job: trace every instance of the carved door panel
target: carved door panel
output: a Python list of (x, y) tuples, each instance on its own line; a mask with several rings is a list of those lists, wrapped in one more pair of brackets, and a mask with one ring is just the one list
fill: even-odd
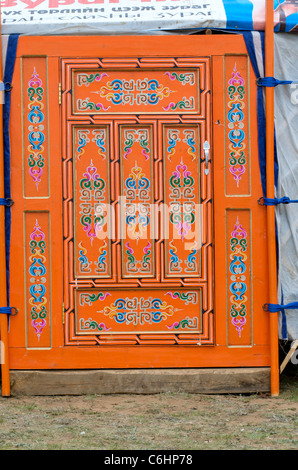
[(213, 344), (212, 257), (212, 237), (211, 173), (202, 144), (209, 141), (210, 62), (208, 58), (190, 58), (168, 58), (163, 60), (153, 58), (62, 60), (63, 77), (62, 112), (64, 119), (63, 181), (64, 241), (64, 289), (65, 345), (178, 345)]

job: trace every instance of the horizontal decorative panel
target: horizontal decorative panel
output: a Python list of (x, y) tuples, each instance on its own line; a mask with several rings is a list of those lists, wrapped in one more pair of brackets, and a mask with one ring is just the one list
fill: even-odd
[(133, 113), (146, 113), (199, 112), (199, 98), (200, 88), (198, 71), (194, 69), (180, 69), (174, 70), (119, 70), (99, 69), (82, 71), (78, 70), (73, 72), (73, 113), (78, 114)]
[(194, 289), (184, 289), (170, 290), (166, 289), (154, 290), (145, 289), (141, 291), (128, 289), (120, 290), (82, 291), (76, 290), (76, 320), (77, 334), (125, 334), (129, 333), (133, 334), (152, 333), (156, 334), (183, 333), (201, 333), (201, 316), (202, 310), (201, 291), (198, 287)]

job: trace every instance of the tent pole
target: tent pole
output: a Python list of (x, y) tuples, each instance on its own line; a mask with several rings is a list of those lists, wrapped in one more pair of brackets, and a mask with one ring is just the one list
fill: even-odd
[[(10, 375), (8, 349), (8, 318), (7, 314), (0, 314), (1, 363), (1, 367), (2, 397), (10, 397)], [(5, 231), (5, 206), (0, 205), (0, 271), (1, 275), (0, 290), (0, 306), (3, 307), (7, 306), (6, 274)], [(4, 161), (3, 138), (3, 112), (4, 92), (3, 90), (3, 95), (0, 100), (0, 198), (4, 198)], [(2, 44), (1, 35), (1, 9), (0, 11), (0, 81), (3, 82)]]
[[(266, 160), (267, 194), (267, 198), (275, 198), (274, 183), (274, 87), (265, 87), (266, 105)], [(275, 206), (267, 206), (267, 222), (268, 244), (269, 293), (269, 302), (273, 304), (277, 304), (277, 271), (276, 248), (275, 215)], [(274, 313), (269, 313), (270, 317), (270, 333), (271, 377), (271, 396), (279, 396), (279, 366), (278, 343), (278, 312)], [(274, 77), (274, 5), (273, 0), (267, 0), (266, 5), (265, 47), (265, 75)]]

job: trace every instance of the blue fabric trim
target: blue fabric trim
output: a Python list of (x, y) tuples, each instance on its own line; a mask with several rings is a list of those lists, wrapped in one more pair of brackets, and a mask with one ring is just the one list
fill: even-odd
[[(282, 339), (286, 339), (288, 338), (287, 327), (287, 323), (286, 314), (284, 309), (282, 309), (281, 312), (281, 337)], [(281, 301), (283, 305), (284, 298), (283, 294), (283, 290), (281, 288)]]
[(298, 81), (294, 80), (296, 81), (279, 80), (273, 77), (265, 77), (257, 79), (257, 84), (258, 86), (267, 87), (274, 87), (280, 85), (286, 85), (294, 83), (298, 83)]
[[(11, 199), (10, 171), (10, 144), (9, 125), (10, 115), (11, 95), (10, 90), (6, 90), (5, 95), (5, 102), (3, 106), (3, 137), (4, 159), (4, 199)], [(10, 35), (8, 41), (6, 59), (4, 77), (2, 82), (11, 84), (12, 81), (19, 35)], [(9, 206), (5, 206), (5, 228), (6, 250), (7, 298), (7, 302), (9, 305), (9, 270), (10, 248), (11, 222), (11, 210)]]
[(298, 200), (292, 200), (288, 197), (284, 196), (286, 197), (278, 198), (260, 198), (259, 203), (262, 205), (270, 205), (270, 206), (274, 205), (283, 204), (298, 203)]
[(11, 315), (12, 311), (12, 307), (0, 307), (0, 314), (4, 314)]
[(298, 302), (293, 302), (285, 305), (281, 304), (267, 304), (269, 303), (263, 305), (264, 310), (272, 313), (273, 312), (277, 312), (288, 309), (298, 309)]
[[(266, 181), (266, 142), (265, 138), (266, 134), (266, 124), (264, 108), (263, 96), (263, 92), (262, 87), (257, 87), (257, 112), (258, 134), (259, 161), (262, 189), (265, 198), (267, 194)], [(251, 32), (244, 32), (243, 36), (253, 69), (255, 73), (257, 79), (261, 79), (255, 52), (255, 50), (253, 41), (253, 37)], [(260, 33), (261, 40), (262, 46), (262, 50), (264, 50), (264, 33)], [(264, 52), (263, 55), (264, 58)]]
[(0, 205), (5, 206), (9, 206), (10, 208), (13, 204), (13, 203), (12, 199), (10, 199), (0, 198)]

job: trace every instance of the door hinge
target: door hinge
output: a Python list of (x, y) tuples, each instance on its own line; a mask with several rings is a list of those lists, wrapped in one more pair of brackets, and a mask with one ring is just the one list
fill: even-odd
[(65, 323), (65, 310), (64, 303), (63, 301), (62, 308), (62, 322), (64, 326)]
[(58, 91), (59, 93), (58, 100), (60, 106), (62, 102), (62, 85), (63, 84), (59, 83), (59, 87)]

